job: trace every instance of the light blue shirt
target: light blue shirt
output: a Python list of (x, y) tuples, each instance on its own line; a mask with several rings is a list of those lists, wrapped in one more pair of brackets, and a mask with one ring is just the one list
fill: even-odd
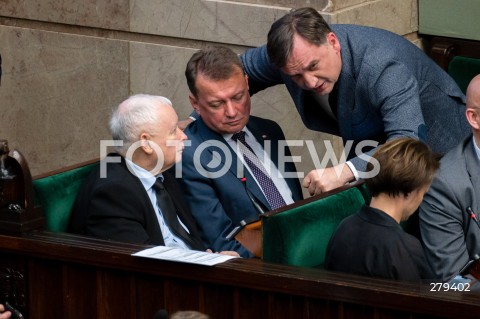
[(475, 150), (476, 153), (479, 160), (480, 160), (480, 149), (477, 144), (476, 145), (475, 139), (476, 138), (472, 137)]
[[(157, 217), (164, 241), (166, 246), (171, 247), (177, 247), (187, 249), (191, 248), (182, 240), (173, 234), (165, 222), (163, 215), (159, 206), (158, 207), (156, 192), (153, 188), (153, 186), (156, 181), (157, 177), (160, 177), (163, 182), (163, 177), (162, 173), (157, 176), (152, 175), (150, 172), (137, 165), (130, 160), (126, 159), (127, 167), (129, 166), (135, 173), (134, 174), (139, 178), (149, 197)], [(188, 233), (189, 231), (179, 218), (179, 222)]]

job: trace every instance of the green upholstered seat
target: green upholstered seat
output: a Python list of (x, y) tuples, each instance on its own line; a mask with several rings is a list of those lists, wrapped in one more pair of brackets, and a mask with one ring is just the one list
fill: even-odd
[(370, 199), (366, 187), (363, 183), (360, 187), (352, 187), (335, 194), (293, 208), (271, 216), (267, 216), (262, 220), (263, 252), (263, 260), (271, 262), (300, 266), (314, 267), (323, 265), (325, 256), (326, 248), (331, 236), (341, 221), (346, 217), (357, 212), (362, 205), (369, 203)]
[(97, 162), (42, 178), (33, 180), (36, 202), (41, 206), (44, 212), (46, 222), (45, 229), (54, 232), (66, 232), (72, 207), (80, 187), (95, 166), (99, 165)]
[(465, 95), (467, 87), (470, 82), (476, 75), (480, 74), (480, 59), (471, 58), (462, 56), (455, 56), (449, 64), (448, 67), (448, 72), (456, 82), (459, 86)]

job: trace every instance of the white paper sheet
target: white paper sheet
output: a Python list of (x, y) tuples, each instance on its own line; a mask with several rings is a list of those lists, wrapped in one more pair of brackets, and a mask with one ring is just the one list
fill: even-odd
[(149, 258), (179, 262), (198, 264), (204, 265), (211, 266), (224, 262), (233, 258), (239, 258), (232, 256), (219, 254), (192, 250), (189, 250), (178, 248), (162, 246), (157, 246), (152, 248), (146, 249), (133, 254), (131, 256), (136, 256)]

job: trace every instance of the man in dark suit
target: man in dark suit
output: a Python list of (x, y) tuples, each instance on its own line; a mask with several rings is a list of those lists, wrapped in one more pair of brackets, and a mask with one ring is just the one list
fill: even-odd
[(88, 178), (78, 194), (73, 208), (68, 231), (110, 240), (133, 243), (171, 246), (205, 251), (198, 228), (186, 204), (176, 180), (168, 171), (180, 158), (186, 136), (177, 126), (178, 118), (168, 99), (159, 96), (135, 95), (121, 103), (113, 114), (110, 121), (110, 129), (114, 140), (121, 143), (116, 146), (118, 154), (111, 154), (106, 157)]
[(466, 117), (471, 126), (473, 133), (441, 159), (441, 167), (429, 190), (425, 196), (419, 210), (421, 236), (427, 259), (435, 274), (436, 278), (446, 281), (459, 272), (468, 261), (474, 259), (476, 255), (480, 255), (480, 224), (479, 220), (480, 204), (480, 75), (477, 75), (469, 84), (466, 94)]
[(340, 136), (346, 145), (349, 141), (353, 143), (347, 162), (333, 167), (315, 169), (304, 177), (303, 185), (312, 194), (317, 194), (338, 187), (356, 178), (368, 177), (363, 173), (376, 144), (400, 137), (410, 137), (425, 141), (436, 153), (445, 154), (469, 134), (469, 127), (463, 115), (465, 111), (465, 97), (452, 78), (417, 47), (405, 38), (385, 30), (356, 25), (327, 24), (320, 14), (313, 8), (302, 8), (293, 10), (273, 23), (268, 35), (267, 45), (248, 50), (241, 55), (244, 69), (248, 76), (251, 94), (278, 84), (285, 84), (305, 125), (310, 129)]
[(204, 242), (216, 250), (234, 250), (246, 258), (253, 255), (236, 240), (229, 240), (227, 235), (237, 226), (249, 221), (257, 219), (261, 211), (269, 211), (303, 198), (294, 164), (286, 158), (290, 155), (289, 148), (279, 142), (285, 140), (283, 132), (275, 122), (257, 117), (250, 116), (250, 97), (248, 91), (248, 79), (243, 72), (241, 63), (237, 55), (230, 49), (223, 47), (211, 47), (194, 54), (187, 64), (186, 75), (190, 91), (190, 102), (200, 117), (186, 128), (185, 132), (190, 140), (191, 146), (186, 147), (182, 157), (182, 176), (180, 180), (192, 212), (201, 229)]

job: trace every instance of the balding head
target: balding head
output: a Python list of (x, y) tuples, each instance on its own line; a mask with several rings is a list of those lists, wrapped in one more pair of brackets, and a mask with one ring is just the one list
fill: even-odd
[(480, 145), (480, 74), (472, 79), (469, 84), (467, 89), (466, 96), (466, 116), (469, 123), (472, 128), (474, 138), (477, 145)]
[(466, 96), (466, 102), (467, 108), (480, 108), (480, 74), (479, 74), (472, 79), (467, 89)]

